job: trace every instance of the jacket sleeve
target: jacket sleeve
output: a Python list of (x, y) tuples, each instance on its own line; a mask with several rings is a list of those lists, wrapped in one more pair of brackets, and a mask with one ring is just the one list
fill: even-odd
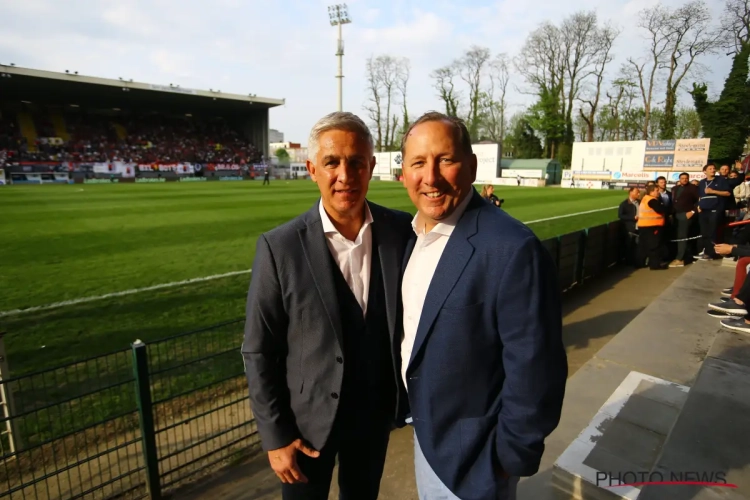
[(648, 206), (654, 210), (657, 213), (661, 215), (668, 215), (669, 211), (670, 210), (661, 203), (655, 199), (649, 201)]
[(252, 276), (247, 299), (244, 339), (241, 349), (249, 388), (249, 396), (252, 410), (262, 442), (262, 448), (267, 451), (285, 447), (300, 436), (289, 402), (290, 398), (285, 367), (288, 318), (283, 304), (282, 293), (275, 261), (267, 240), (262, 234), (257, 242)]
[(623, 221), (635, 221), (635, 216), (631, 213), (629, 213), (627, 205), (629, 203), (625, 199), (620, 205), (618, 209), (618, 218)]
[(562, 339), (562, 322), (561, 295), (556, 267), (550, 255), (536, 237), (529, 237), (503, 265), (506, 269), (498, 285), (499, 290), (496, 306), (496, 318), (503, 347), (503, 363), (506, 376), (501, 393), (503, 404), (498, 417), (495, 440), (497, 458), (502, 468), (511, 476), (530, 476), (537, 472), (544, 449), (544, 440), (557, 426), (560, 419), (568, 371), (566, 353)]

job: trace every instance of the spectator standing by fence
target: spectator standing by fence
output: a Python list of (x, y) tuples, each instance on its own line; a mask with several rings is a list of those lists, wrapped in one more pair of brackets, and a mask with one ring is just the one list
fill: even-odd
[(716, 243), (718, 231), (724, 218), (725, 202), (724, 200), (732, 195), (727, 179), (716, 175), (716, 166), (710, 163), (703, 168), (706, 177), (699, 182), (699, 216), (703, 254), (702, 260), (710, 260), (718, 258), (714, 250), (714, 243)]
[(676, 228), (677, 252), (674, 260), (670, 263), (670, 267), (683, 267), (690, 256), (696, 253), (687, 251), (695, 246), (688, 239), (692, 234), (699, 201), (699, 195), (698, 188), (689, 182), (689, 174), (683, 172), (680, 174), (678, 184), (671, 190), (671, 203), (674, 213)]
[(638, 261), (639, 267), (645, 265), (647, 259), (650, 270), (659, 270), (667, 268), (662, 263), (662, 258), (665, 254), (662, 233), (668, 211), (662, 202), (656, 185), (649, 185), (639, 205), (638, 222)]
[(622, 224), (622, 230), (626, 260), (629, 264), (636, 265), (637, 261), (636, 257), (637, 241), (637, 226), (639, 202), (640, 190), (638, 187), (631, 187), (628, 196), (620, 205), (618, 209), (618, 217)]

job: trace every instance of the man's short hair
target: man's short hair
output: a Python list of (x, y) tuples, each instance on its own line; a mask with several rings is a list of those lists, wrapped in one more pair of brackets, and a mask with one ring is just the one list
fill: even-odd
[(656, 182), (660, 181), (661, 180), (667, 181), (666, 177), (662, 176), (658, 176), (660, 177), (657, 177)]
[(402, 156), (405, 154), (405, 145), (408, 137), (413, 128), (423, 123), (437, 121), (443, 121), (449, 124), (453, 130), (455, 138), (460, 148), (461, 152), (467, 155), (472, 155), (473, 153), (470, 134), (464, 121), (457, 117), (453, 117), (437, 111), (429, 111), (421, 116), (411, 124), (402, 138), (400, 148)]
[(647, 185), (645, 188), (645, 193), (648, 195), (653, 192), (653, 191), (658, 189), (659, 188), (655, 185)]
[(678, 177), (681, 178), (683, 176), (687, 176), (689, 179), (689, 174), (687, 172), (683, 172), (681, 173), (680, 173)]
[(374, 141), (370, 129), (361, 118), (354, 114), (349, 112), (333, 112), (321, 118), (312, 128), (308, 140), (308, 157), (311, 161), (315, 161), (318, 153), (320, 136), (325, 132), (332, 130), (342, 130), (355, 133), (365, 139), (374, 151)]
[(703, 171), (705, 172), (708, 167), (713, 166), (715, 169), (715, 164), (710, 162), (703, 167)]

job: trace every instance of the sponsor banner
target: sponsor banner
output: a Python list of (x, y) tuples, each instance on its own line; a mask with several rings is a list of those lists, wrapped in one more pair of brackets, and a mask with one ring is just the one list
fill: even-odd
[(136, 178), (135, 181), (137, 183), (161, 183), (166, 182), (166, 178)]
[(181, 182), (203, 182), (207, 180), (205, 177), (183, 177), (178, 179)]
[[(676, 172), (670, 172), (661, 174), (667, 178), (668, 182), (673, 183), (678, 183), (679, 179), (680, 172), (674, 171)], [(700, 180), (705, 178), (705, 174), (701, 171), (702, 172), (686, 172), (689, 176), (690, 181), (696, 180)]]
[(111, 179), (98, 179), (94, 178), (96, 179), (84, 179), (84, 184), (101, 184), (118, 183), (119, 179), (115, 178)]
[(194, 168), (193, 164), (183, 163), (168, 163), (160, 164), (154, 163), (152, 164), (138, 164), (137, 167), (139, 171), (149, 172), (147, 171), (156, 172), (174, 172), (178, 174), (190, 174), (194, 173), (196, 169)]
[[(610, 181), (612, 172), (608, 171), (595, 171), (575, 170), (563, 171), (563, 179), (568, 180), (574, 180)], [(565, 172), (571, 172), (566, 177)]]
[(210, 171), (238, 171), (242, 169), (242, 166), (238, 164), (218, 163), (211, 163), (206, 165), (206, 169)]
[(240, 181), (244, 180), (244, 178), (240, 176), (223, 176), (219, 177), (220, 182), (221, 181)]
[(656, 172), (621, 172), (612, 172), (611, 179), (613, 181), (621, 182), (638, 181), (646, 182), (651, 180), (655, 180), (657, 176)]
[(523, 178), (538, 179), (544, 178), (544, 172), (538, 169), (534, 170), (520, 169), (503, 169), (501, 172), (501, 177), (506, 178), (516, 178), (519, 176)]
[(5, 177), (5, 172), (3, 168), (0, 168), (0, 186), (4, 185), (8, 185), (7, 184)]
[(697, 139), (657, 140), (646, 141), (643, 168), (653, 170), (686, 171), (700, 171), (707, 162), (710, 143), (710, 139), (705, 138)]

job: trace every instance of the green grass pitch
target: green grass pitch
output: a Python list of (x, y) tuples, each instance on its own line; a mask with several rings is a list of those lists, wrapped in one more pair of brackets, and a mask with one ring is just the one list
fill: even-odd
[[(24, 308), (252, 268), (256, 236), (308, 210), (318, 197), (317, 187), (309, 181), (273, 181), (269, 187), (257, 182), (18, 186), (0, 187), (0, 311)], [(243, 275), (42, 311), (0, 316), (0, 331), (6, 331), (5, 342), (13, 376), (126, 347), (136, 339), (148, 341), (244, 316), (244, 302), (250, 275)], [(571, 189), (499, 187), (495, 193), (506, 200), (504, 209), (519, 220), (529, 221), (615, 206), (625, 197), (624, 191), (592, 191)], [(616, 219), (615, 209), (534, 224), (529, 226), (543, 239)], [(369, 198), (377, 203), (415, 213), (401, 183), (372, 181)]]

